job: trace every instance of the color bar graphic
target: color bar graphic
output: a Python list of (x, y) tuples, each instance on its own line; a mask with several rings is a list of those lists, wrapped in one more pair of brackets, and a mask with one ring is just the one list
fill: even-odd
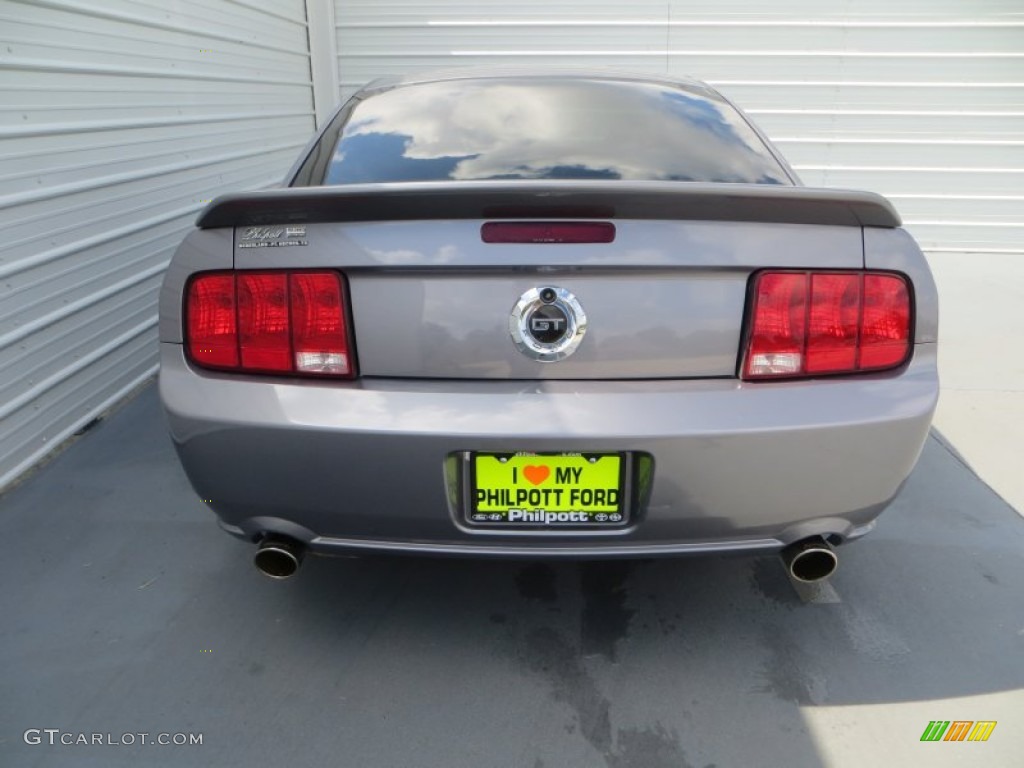
[(954, 742), (971, 741), (988, 741), (998, 721), (931, 721), (930, 720), (919, 741), (935, 742), (940, 741)]
[(939, 741), (950, 724), (950, 721), (930, 721), (919, 741)]
[(968, 741), (987, 741), (995, 728), (997, 721), (977, 721), (973, 729), (968, 737)]

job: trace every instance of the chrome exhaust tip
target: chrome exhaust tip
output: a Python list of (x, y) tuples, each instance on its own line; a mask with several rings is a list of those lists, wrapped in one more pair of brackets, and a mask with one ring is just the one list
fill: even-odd
[(806, 583), (814, 583), (827, 578), (833, 574), (838, 564), (838, 558), (832, 546), (823, 537), (811, 537), (793, 543), (782, 550), (781, 557), (789, 575), (795, 580)]
[(279, 580), (287, 579), (296, 573), (303, 559), (305, 552), (305, 547), (299, 542), (281, 537), (267, 537), (260, 544), (254, 557), (254, 564), (259, 571), (268, 577)]

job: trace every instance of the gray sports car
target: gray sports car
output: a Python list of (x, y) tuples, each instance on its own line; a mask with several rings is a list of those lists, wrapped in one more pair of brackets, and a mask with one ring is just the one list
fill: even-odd
[(825, 579), (837, 565), (834, 547), (868, 533), (919, 457), (936, 403), (937, 296), (927, 263), (890, 204), (877, 194), (805, 187), (766, 137), (720, 93), (697, 81), (604, 72), (538, 73), (490, 70), (453, 72), (372, 83), (346, 102), (306, 148), (280, 188), (222, 196), (207, 207), (169, 265), (160, 300), (161, 395), (174, 443), (192, 485), (227, 531), (257, 544), (256, 565), (278, 579), (294, 574), (305, 554), (391, 553), (552, 558), (652, 557), (728, 551), (781, 553), (797, 580)]

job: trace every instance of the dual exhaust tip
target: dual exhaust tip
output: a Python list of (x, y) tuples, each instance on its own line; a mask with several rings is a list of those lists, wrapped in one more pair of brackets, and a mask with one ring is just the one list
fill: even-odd
[(295, 574), (299, 568), (305, 555), (305, 546), (295, 540), (283, 537), (274, 537), (268, 536), (261, 541), (254, 557), (254, 564), (259, 571), (268, 577), (278, 580), (284, 580)]
[(789, 545), (781, 551), (781, 557), (788, 573), (794, 580), (805, 583), (811, 583), (818, 582), (827, 578), (833, 574), (838, 564), (838, 558), (833, 548), (824, 538), (816, 536), (801, 540)]
[[(811, 537), (793, 543), (782, 550), (781, 557), (789, 575), (798, 582), (813, 583), (827, 578), (833, 574), (838, 564), (838, 558), (832, 546), (823, 537)], [(289, 538), (268, 536), (262, 540), (254, 557), (254, 564), (261, 573), (273, 579), (284, 580), (294, 575), (300, 567), (305, 554), (305, 546), (299, 542)]]

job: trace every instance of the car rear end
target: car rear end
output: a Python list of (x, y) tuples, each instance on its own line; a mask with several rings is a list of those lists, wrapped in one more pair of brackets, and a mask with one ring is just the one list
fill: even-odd
[[(358, 177), (330, 181), (331, 160), (359, 148), (345, 144), (353, 118), (342, 115), (296, 171), (307, 185), (215, 201), (174, 257), (161, 297), (161, 394), (176, 448), (192, 484), (228, 531), (253, 541), (279, 541), (320, 554), (378, 551), (425, 554), (527, 557), (644, 557), (726, 551), (773, 551), (813, 538), (837, 544), (865, 534), (911, 472), (926, 437), (937, 398), (935, 289), (924, 259), (888, 204), (874, 195), (799, 188), (763, 146), (779, 180), (680, 181), (645, 178), (593, 178), (584, 151), (550, 174), (472, 146), (443, 180), (400, 179), (368, 182)], [(402, 151), (420, 163), (453, 156), (415, 135)], [(529, 178), (505, 178), (515, 167), (530, 167)], [(460, 178), (476, 162), (481, 178)]]

